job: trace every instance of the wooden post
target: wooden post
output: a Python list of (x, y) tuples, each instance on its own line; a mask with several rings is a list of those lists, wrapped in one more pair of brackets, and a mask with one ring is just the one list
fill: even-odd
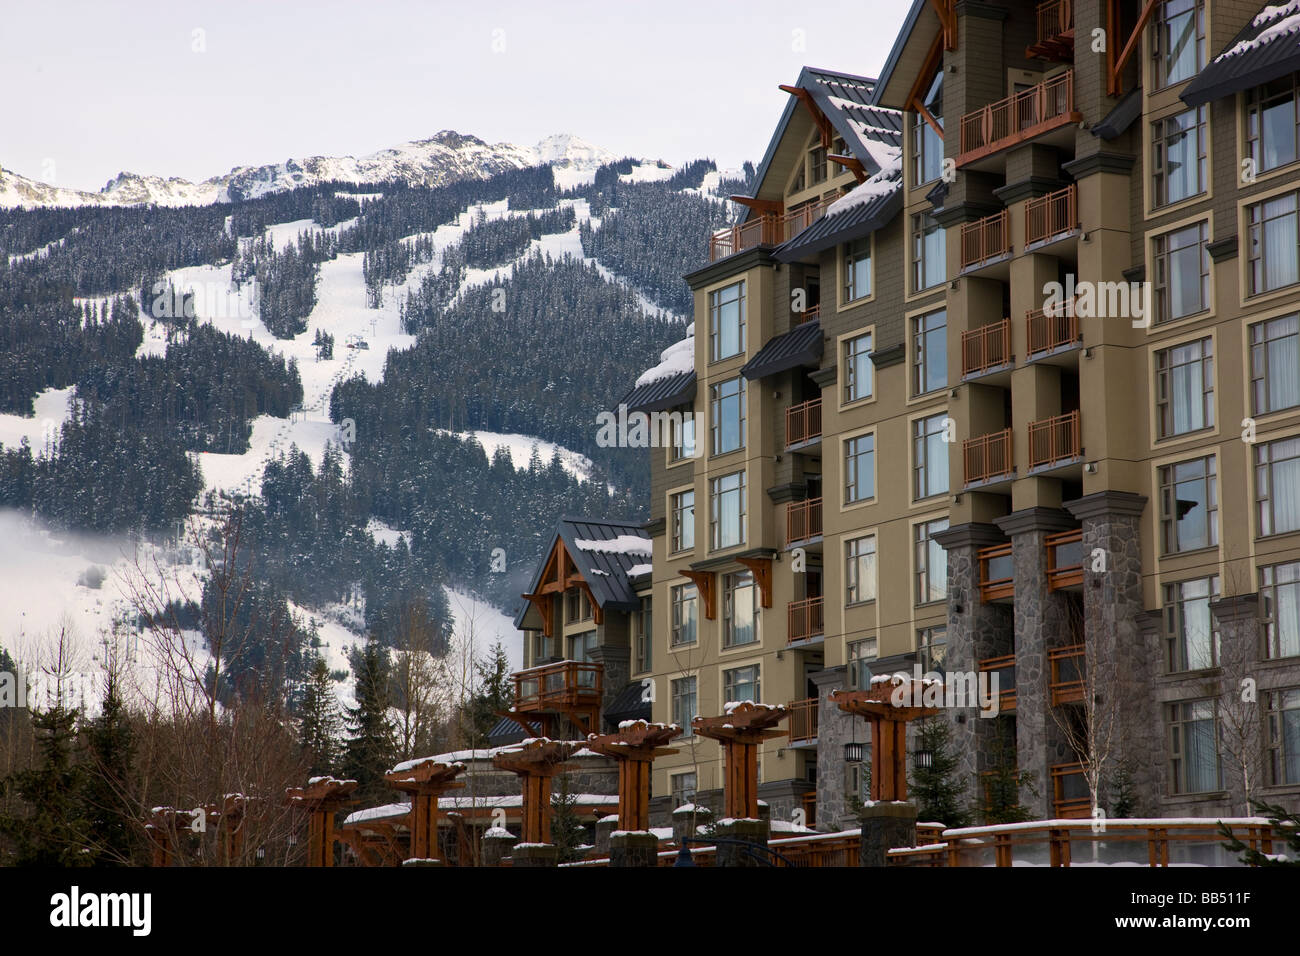
[[(923, 696), (935, 693), (934, 685), (899, 675), (890, 680), (875, 683), (867, 690), (832, 692), (830, 699), (845, 712), (869, 719), (872, 731), (872, 765), (871, 798), (876, 801), (903, 801), (907, 798), (906, 723), (918, 718), (939, 713), (939, 707), (923, 706)], [(903, 703), (895, 706), (895, 698)]]
[(565, 762), (583, 744), (570, 741), (556, 741), (545, 738), (535, 738), (508, 750), (499, 751), (492, 760), (497, 768), (514, 772), (520, 777), (523, 796), (522, 821), (522, 843), (550, 843), (551, 796), (550, 781), (557, 774), (570, 768)]
[(649, 829), (649, 800), (652, 765), (655, 758), (678, 752), (662, 745), (683, 732), (678, 726), (638, 720), (620, 728), (617, 733), (602, 735), (590, 735), (586, 746), (595, 752), (616, 760), (619, 770), (619, 830), (640, 831)]
[(719, 741), (723, 746), (725, 761), (724, 816), (735, 819), (756, 819), (758, 815), (758, 792), (757, 765), (758, 747), (764, 740), (780, 736), (785, 733), (775, 726), (789, 714), (785, 705), (756, 704), (748, 701), (731, 707), (722, 716), (694, 718), (693, 730), (698, 735)]
[(430, 757), (402, 763), (385, 774), (385, 782), (393, 789), (412, 794), (412, 807), (410, 815), (408, 858), (430, 859), (438, 856), (438, 840), (439, 798), (447, 791), (464, 787), (454, 779), (464, 771), (465, 765), (460, 762), (447, 764)]
[(354, 780), (342, 780), (327, 776), (312, 778), (306, 788), (287, 788), (285, 799), (287, 805), (299, 807), (309, 813), (309, 840), (308, 867), (333, 867), (334, 815), (344, 806), (355, 804), (351, 796), (359, 784)]

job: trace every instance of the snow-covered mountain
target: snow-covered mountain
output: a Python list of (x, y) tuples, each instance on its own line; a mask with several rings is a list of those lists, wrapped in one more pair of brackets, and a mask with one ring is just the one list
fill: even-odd
[(471, 135), (444, 130), (427, 139), (410, 142), (360, 157), (312, 157), (268, 165), (235, 167), (228, 173), (199, 182), (122, 172), (97, 193), (54, 187), (0, 168), (0, 207), (123, 205), (150, 203), (170, 206), (197, 205), (244, 199), (328, 181), (343, 181), (363, 185), (396, 180), (433, 187), (465, 179), (483, 179), (506, 170), (544, 164), (575, 172), (587, 172), (618, 158), (614, 153), (569, 134), (550, 135), (533, 147), (505, 143), (491, 144)]

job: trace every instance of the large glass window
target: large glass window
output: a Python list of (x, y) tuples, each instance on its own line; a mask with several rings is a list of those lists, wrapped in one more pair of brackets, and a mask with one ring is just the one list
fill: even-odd
[(912, 115), (912, 174), (913, 186), (919, 186), (939, 179), (942, 174), (944, 154), (944, 141), (921, 113), (915, 111)]
[(1172, 204), (1205, 192), (1207, 187), (1206, 162), (1206, 108), (1201, 106), (1155, 122), (1152, 127), (1154, 205), (1160, 206)]
[(1292, 74), (1254, 89), (1247, 95), (1247, 140), (1249, 153), (1255, 164), (1255, 172), (1265, 172), (1295, 162), (1300, 156), (1300, 98), (1297, 94), (1297, 74)]
[(1252, 414), (1258, 415), (1300, 406), (1300, 315), (1290, 315), (1250, 325), (1250, 338)]
[(741, 281), (710, 293), (710, 357), (713, 362), (740, 354), (745, 351), (745, 330), (746, 326), (745, 303), (745, 283)]
[(688, 405), (677, 410), (669, 416), (669, 426), (671, 431), (670, 448), (670, 459), (675, 462), (695, 456), (696, 428), (696, 421), (693, 408)]
[(1205, 29), (1203, 0), (1164, 0), (1158, 3), (1154, 12), (1151, 33), (1153, 40), (1153, 54), (1157, 88), (1162, 88), (1191, 78), (1205, 66)]
[(1208, 223), (1202, 222), (1153, 238), (1155, 309), (1155, 321), (1159, 323), (1180, 319), (1208, 310), (1210, 306), (1210, 258), (1208, 252)]
[(1300, 231), (1298, 227), (1297, 202), (1300, 192), (1291, 192), (1248, 206), (1248, 235), (1249, 291), (1251, 295), (1267, 292), (1300, 282)]
[(851, 302), (869, 296), (872, 290), (871, 238), (869, 237), (845, 245), (845, 302)]
[(947, 551), (932, 539), (932, 535), (947, 530), (949, 525), (948, 519), (938, 519), (914, 525), (916, 561), (916, 604), (925, 604), (945, 600), (947, 595)]
[(872, 333), (865, 333), (846, 340), (844, 344), (844, 402), (847, 403), (870, 397), (873, 389), (873, 365), (870, 358), (872, 347)]
[(727, 703), (750, 701), (757, 703), (761, 703), (760, 669), (758, 664), (723, 671), (724, 687), (724, 696)]
[(1218, 545), (1216, 460), (1213, 455), (1165, 466), (1160, 468), (1161, 518), (1163, 549), (1166, 554)]
[(1157, 402), (1159, 437), (1164, 438), (1213, 427), (1214, 423), (1214, 381), (1212, 339), (1207, 338), (1167, 348), (1156, 352)]
[(1219, 582), (1217, 575), (1169, 584), (1164, 586), (1164, 611), (1167, 654), (1166, 662), (1169, 672), (1177, 672), (1206, 669), (1218, 666), (1219, 633), (1210, 606), (1211, 602), (1219, 597)]
[(671, 680), (670, 688), (671, 692), (672, 721), (683, 729), (683, 737), (693, 736), (692, 721), (698, 713), (697, 676)]
[(758, 629), (758, 596), (752, 572), (744, 571), (724, 575), (723, 584), (724, 607), (723, 638), (725, 647), (739, 646), (756, 642), (759, 638)]
[(712, 433), (712, 454), (717, 455), (740, 449), (745, 445), (746, 403), (746, 381), (742, 375), (710, 386)]
[(1300, 438), (1288, 438), (1255, 445), (1256, 497), (1260, 536), (1288, 533), (1300, 530)]
[(912, 292), (919, 292), (941, 284), (946, 278), (946, 253), (943, 227), (928, 213), (920, 213), (912, 216)]
[(673, 809), (694, 804), (697, 790), (697, 775), (693, 772), (673, 774), (670, 777), (670, 785)]
[(1266, 697), (1268, 732), (1267, 743), (1268, 785), (1277, 786), (1300, 783), (1300, 688), (1289, 688), (1268, 693)]
[(1171, 762), (1170, 787), (1173, 794), (1212, 792), (1221, 789), (1216, 711), (1214, 700), (1197, 700), (1174, 703), (1168, 706), (1167, 716), (1169, 731)]
[(846, 565), (846, 603), (850, 605), (875, 600), (877, 593), (876, 537), (872, 534), (845, 541)]
[(745, 540), (746, 489), (745, 484), (745, 473), (741, 471), (710, 480), (711, 502), (711, 531), (712, 549), (717, 550), (743, 544)]
[(673, 646), (689, 645), (697, 642), (698, 591), (694, 583), (673, 586), (670, 591), (672, 612), (672, 623), (669, 643)]
[(1300, 656), (1300, 562), (1290, 562), (1260, 568), (1261, 587), (1260, 592), (1265, 639), (1265, 656), (1270, 659), (1276, 659)]
[(648, 596), (640, 598), (640, 609), (635, 620), (636, 632), (636, 650), (635, 673), (645, 673), (652, 669), (653, 628), (652, 599)]
[(913, 393), (918, 395), (931, 392), (947, 386), (947, 368), (946, 347), (947, 343), (946, 310), (939, 310), (912, 318), (912, 381)]
[(946, 656), (946, 626), (935, 626), (918, 630), (918, 654), (923, 673), (935, 672), (943, 674)]
[(671, 548), (674, 553), (689, 550), (694, 547), (695, 516), (695, 494), (693, 490), (682, 492), (672, 495), (672, 519)]
[(948, 443), (945, 439), (946, 414), (940, 414), (916, 420), (913, 424), (914, 482), (913, 494), (916, 500), (944, 493), (948, 491)]
[(866, 434), (844, 441), (845, 487), (845, 504), (872, 499), (875, 494), (874, 488), (875, 474), (874, 462), (875, 458), (875, 438), (873, 434)]
[(874, 637), (847, 643), (848, 689), (853, 690), (869, 689), (871, 676), (870, 663), (878, 658), (878, 639)]

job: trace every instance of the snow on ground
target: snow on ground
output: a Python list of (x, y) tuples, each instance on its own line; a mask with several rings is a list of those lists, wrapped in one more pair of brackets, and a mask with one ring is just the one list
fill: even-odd
[(0, 414), (0, 444), (11, 449), (17, 448), (24, 438), (28, 440), (34, 455), (40, 453), (49, 443), (57, 441), (62, 424), (67, 420), (74, 387), (69, 387), (62, 389), (46, 389), (37, 394), (34, 404), (35, 414), (30, 418), (13, 414)]
[(410, 540), (409, 532), (394, 529), (378, 519), (371, 517), (367, 525), (367, 530), (377, 543), (381, 543), (391, 548), (395, 548), (400, 540), (406, 540), (409, 547)]
[(206, 487), (214, 490), (252, 494), (258, 491), (265, 465), (280, 454), (287, 453), (295, 446), (310, 457), (314, 467), (318, 467), (323, 459), (326, 443), (340, 444), (342, 434), (341, 428), (316, 411), (295, 416), (292, 420), (263, 415), (253, 419), (249, 450), (243, 454), (201, 453), (197, 455)]
[(449, 657), (469, 649), (476, 658), (484, 658), (489, 654), (493, 644), (499, 640), (505, 648), (512, 672), (523, 668), (522, 636), (514, 626), (512, 618), (501, 610), (485, 603), (467, 592), (444, 587), (453, 620), (453, 633), (452, 648)]
[(548, 464), (557, 452), (565, 470), (580, 481), (589, 480), (593, 464), (588, 457), (563, 446), (531, 436), (512, 433), (498, 433), (480, 430), (455, 432), (439, 429), (441, 434), (452, 434), (462, 438), (474, 437), (482, 446), (489, 460), (495, 455), (497, 449), (503, 447), (507, 450), (516, 469), (526, 470), (530, 462), (533, 448), (536, 447), (544, 465)]
[(629, 183), (657, 182), (666, 180), (672, 177), (676, 171), (671, 167), (664, 168), (652, 162), (636, 163), (630, 173), (620, 174), (620, 180)]

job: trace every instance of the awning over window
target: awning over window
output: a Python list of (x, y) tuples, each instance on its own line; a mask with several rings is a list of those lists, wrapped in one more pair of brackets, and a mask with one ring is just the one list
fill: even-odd
[(1189, 106), (1196, 106), (1249, 89), (1300, 70), (1300, 2), (1267, 4), (1206, 68), (1188, 84), (1181, 97)]
[(696, 374), (692, 371), (660, 379), (635, 388), (622, 399), (620, 403), (626, 405), (629, 412), (646, 412), (663, 411), (677, 407), (693, 400), (696, 388)]
[(797, 367), (818, 365), (823, 351), (823, 339), (819, 321), (810, 321), (802, 324), (790, 331), (768, 341), (753, 358), (740, 370), (746, 379), (753, 381)]

